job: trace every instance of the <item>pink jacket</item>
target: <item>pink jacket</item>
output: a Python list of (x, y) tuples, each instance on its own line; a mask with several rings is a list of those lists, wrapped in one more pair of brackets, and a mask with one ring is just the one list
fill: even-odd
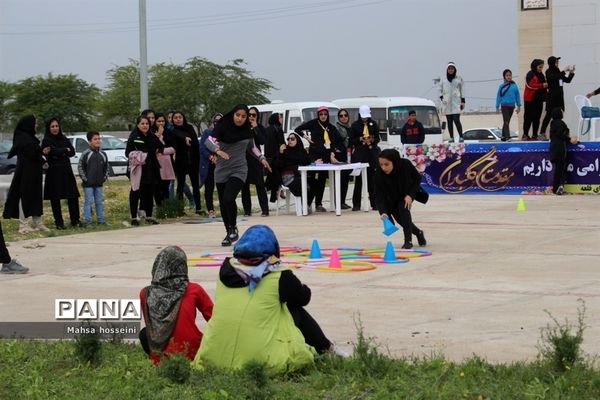
[(175, 154), (175, 149), (172, 147), (165, 147), (162, 154), (157, 154), (157, 158), (160, 165), (160, 174), (162, 180), (175, 180), (176, 178), (170, 155)]
[(142, 172), (142, 166), (145, 162), (147, 157), (147, 153), (140, 151), (135, 150), (130, 152), (128, 157), (129, 165), (130, 179), (131, 189), (134, 191), (139, 190)]

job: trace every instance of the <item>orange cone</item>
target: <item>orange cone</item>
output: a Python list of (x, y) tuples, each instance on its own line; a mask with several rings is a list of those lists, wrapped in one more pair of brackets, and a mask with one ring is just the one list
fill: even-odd
[(338, 253), (337, 249), (333, 249), (331, 255), (329, 263), (329, 268), (340, 268), (342, 267), (339, 254)]

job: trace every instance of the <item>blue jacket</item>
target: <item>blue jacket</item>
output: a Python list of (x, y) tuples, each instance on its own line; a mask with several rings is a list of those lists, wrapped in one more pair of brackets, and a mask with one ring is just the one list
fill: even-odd
[(517, 84), (512, 81), (507, 91), (505, 87), (506, 83), (503, 81), (499, 86), (497, 93), (496, 100), (496, 109), (498, 109), (502, 103), (504, 105), (517, 106), (521, 107), (520, 95), (519, 90)]
[(212, 133), (213, 129), (211, 128), (206, 128), (202, 133), (199, 142), (200, 163), (199, 168), (200, 182), (202, 186), (207, 178), (209, 172), (210, 166), (210, 161), (209, 159), (212, 153), (208, 149), (205, 144), (205, 143), (208, 138)]

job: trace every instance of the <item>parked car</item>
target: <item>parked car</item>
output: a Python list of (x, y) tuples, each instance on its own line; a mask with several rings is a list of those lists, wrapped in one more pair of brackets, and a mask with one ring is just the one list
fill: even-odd
[[(123, 175), (127, 172), (128, 160), (125, 154), (126, 143), (125, 143), (118, 138), (110, 135), (101, 135), (101, 149), (106, 152), (108, 159), (110, 176), (119, 175)], [(83, 135), (76, 135), (68, 136), (75, 149), (76, 154), (71, 159), (71, 165), (74, 173), (78, 176), (78, 164), (82, 153), (89, 148), (87, 137)]]
[[(469, 129), (464, 131), (463, 134), (464, 142), (500, 142), (502, 137), (502, 128), (477, 128), (475, 129)], [(510, 136), (511, 140), (518, 140), (518, 134), (510, 130)]]
[(8, 154), (12, 146), (12, 141), (8, 140), (0, 140), (0, 174), (13, 174), (15, 170), (17, 162), (17, 156), (11, 157), (13, 158), (8, 159)]

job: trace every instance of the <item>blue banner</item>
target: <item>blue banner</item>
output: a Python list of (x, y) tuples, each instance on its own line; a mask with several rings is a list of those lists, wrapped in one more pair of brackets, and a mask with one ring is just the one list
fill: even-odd
[[(484, 143), (470, 144), (458, 143), (423, 145), (407, 145), (404, 149), (406, 155), (423, 175), (422, 185), (429, 193), (515, 194), (550, 193), (555, 166), (549, 161), (549, 142), (509, 142), (507, 143)], [(568, 167), (566, 191), (577, 193), (600, 193), (600, 142), (582, 142), (568, 147)]]

